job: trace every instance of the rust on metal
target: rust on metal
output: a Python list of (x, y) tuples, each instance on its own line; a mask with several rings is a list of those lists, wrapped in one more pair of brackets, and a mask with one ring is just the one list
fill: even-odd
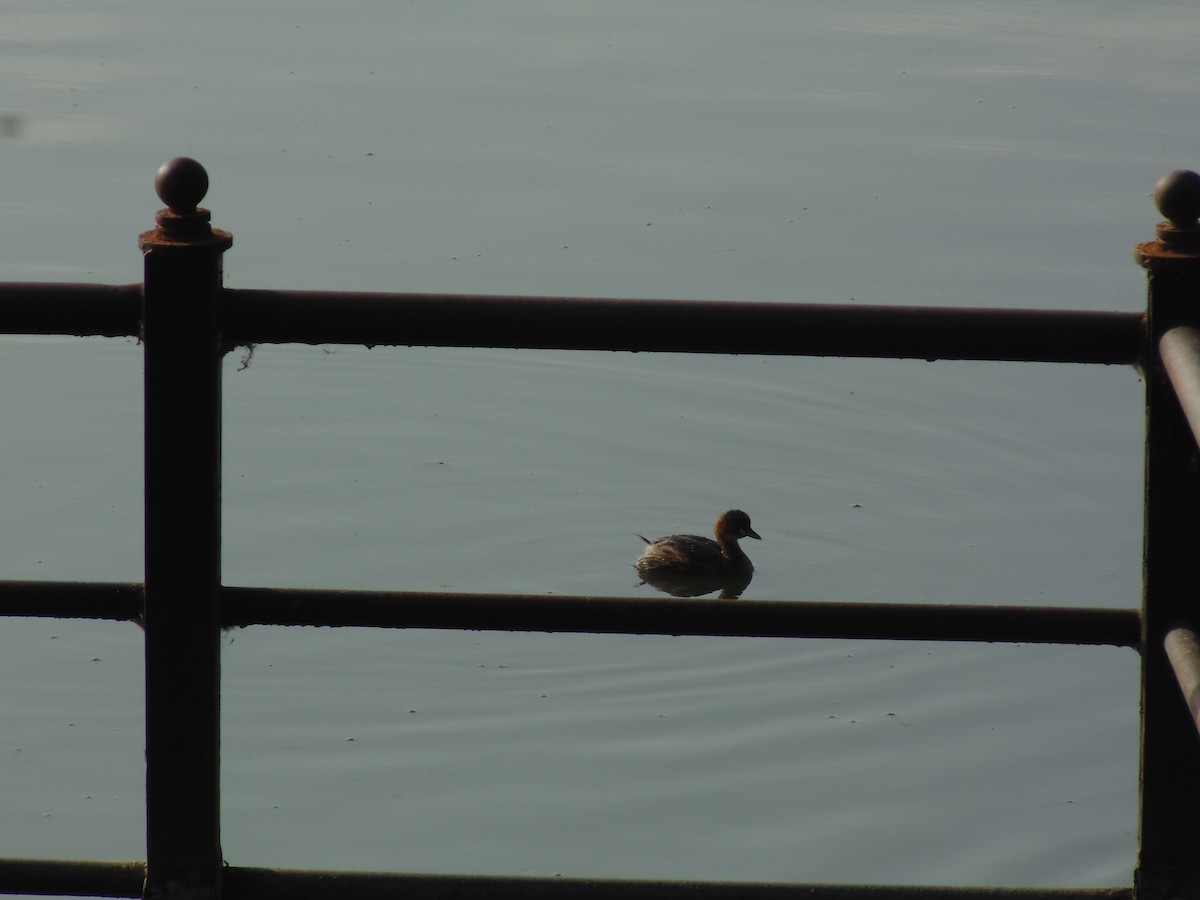
[(1189, 170), (1175, 170), (1162, 177), (1155, 186), (1154, 199), (1159, 210), (1168, 220), (1156, 225), (1156, 241), (1137, 244), (1133, 255), (1138, 263), (1148, 269), (1168, 270), (1177, 266), (1193, 263), (1200, 255), (1200, 174)]
[(177, 157), (163, 164), (155, 175), (155, 190), (167, 206), (156, 214), (156, 229), (141, 234), (138, 245), (144, 252), (154, 248), (169, 248), (213, 253), (227, 249), (232, 245), (232, 236), (227, 232), (211, 228), (211, 211), (197, 206), (206, 193), (209, 185), (208, 174), (200, 163), (188, 157)]

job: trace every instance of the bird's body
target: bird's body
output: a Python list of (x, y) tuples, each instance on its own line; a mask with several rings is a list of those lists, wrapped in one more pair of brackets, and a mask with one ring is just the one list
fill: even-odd
[(635, 563), (635, 569), (644, 574), (716, 578), (746, 577), (753, 572), (753, 565), (738, 543), (739, 538), (762, 539), (751, 527), (749, 516), (740, 510), (729, 510), (718, 517), (714, 526), (715, 541), (706, 537), (688, 534), (664, 536), (652, 540), (638, 535), (648, 545)]

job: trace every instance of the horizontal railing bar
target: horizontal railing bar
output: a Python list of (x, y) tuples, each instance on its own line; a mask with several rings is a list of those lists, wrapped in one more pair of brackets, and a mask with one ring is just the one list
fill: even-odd
[(0, 894), (15, 894), (88, 897), (136, 898), (142, 897), (146, 869), (144, 861), (122, 862), (69, 860), (0, 859)]
[[(798, 304), (746, 301), (703, 301), (446, 294), (381, 294), (238, 289), (226, 291), (226, 335), (229, 343), (307, 343), (422, 344), (426, 346), (641, 350), (673, 352), (856, 356), (928, 359), (1011, 360), (1132, 364), (1140, 360), (1146, 323), (1141, 313), (981, 308)], [(9, 283), (0, 283), (0, 334), (138, 336), (143, 302), (141, 284)]]
[(1200, 443), (1200, 331), (1190, 326), (1177, 326), (1165, 331), (1159, 340), (1160, 357), (1196, 440)]
[(139, 335), (142, 310), (142, 284), (112, 285), (57, 283), (0, 283), (0, 334), (28, 334), (117, 337)]
[(1192, 717), (1198, 729), (1200, 729), (1200, 643), (1194, 630), (1185, 626), (1178, 626), (1169, 631), (1163, 641), (1169, 659)]
[(143, 585), (134, 583), (102, 583), (0, 580), (0, 616), (24, 617), (79, 618), (132, 621), (141, 618), (143, 599)]
[(232, 867), (225, 870), (222, 896), (228, 900), (344, 900), (347, 896), (360, 900), (389, 900), (398, 896), (416, 900), (494, 900), (499, 897), (526, 900), (585, 900), (596, 898), (619, 900), (736, 900), (743, 898), (770, 900), (995, 900), (1132, 900), (1131, 888), (1052, 889), (1040, 888), (804, 884), (745, 882), (628, 880), (551, 877), (331, 872)]
[[(295, 625), (691, 635), (1097, 644), (1137, 647), (1140, 639), (1140, 613), (1134, 609), (1116, 609), (842, 602), (733, 600), (656, 597), (650, 598), (400, 592), (222, 587), (222, 626)], [(13, 616), (139, 620), (143, 595), (141, 584), (25, 581), (0, 581), (0, 616)]]
[[(496, 898), (522, 898), (526, 900), (564, 900), (570, 898), (613, 898), (617, 900), (731, 900), (742, 897), (769, 900), (1004, 900), (1133, 900), (1131, 887), (1075, 888), (806, 884), (760, 882), (644, 880), (608, 878), (466, 875), (279, 869), (234, 866), (224, 870), (221, 896), (227, 900), (344, 900), (347, 896), (362, 900), (388, 900), (400, 896), (417, 900), (492, 900)], [(128, 898), (141, 897), (146, 863), (8, 859), (0, 859), (0, 893)]]
[(222, 588), (222, 625), (229, 628), (256, 625), (302, 625), (595, 633), (1046, 643), (1139, 646), (1141, 629), (1140, 613), (1134, 609), (896, 604), (884, 603), (738, 600), (657, 597), (647, 598), (398, 592), (226, 587)]
[[(724, 353), (1131, 364), (1141, 360), (1145, 318), (1139, 313), (1021, 309), (997, 309), (565, 297), (241, 290), (225, 290), (225, 335), (229, 344), (278, 343), (451, 346)], [(0, 283), (0, 334), (135, 336), (140, 333), (142, 286), (57, 283)]]
[(385, 294), (231, 289), (224, 293), (223, 333), (230, 345), (273, 343), (395, 345), (643, 351), (1131, 364), (1142, 359), (1145, 331), (1141, 313), (741, 302), (396, 293)]

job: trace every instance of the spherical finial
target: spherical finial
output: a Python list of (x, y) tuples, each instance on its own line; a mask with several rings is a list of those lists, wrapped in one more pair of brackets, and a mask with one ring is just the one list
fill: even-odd
[(194, 213), (207, 191), (209, 183), (207, 172), (199, 162), (187, 157), (177, 157), (166, 162), (159, 169), (155, 178), (155, 191), (171, 211), (177, 214), (185, 214)]
[(1195, 228), (1200, 214), (1200, 175), (1192, 170), (1174, 170), (1159, 180), (1154, 191), (1154, 200), (1159, 211), (1177, 228)]
[(139, 236), (139, 246), (146, 252), (154, 251), (171, 252), (181, 249), (200, 249), (222, 251), (232, 245), (232, 235), (210, 227), (211, 212), (197, 205), (205, 196), (209, 182), (207, 173), (201, 164), (190, 158), (179, 157), (162, 164), (155, 177), (155, 190), (168, 208), (159, 210), (155, 215), (156, 228)]

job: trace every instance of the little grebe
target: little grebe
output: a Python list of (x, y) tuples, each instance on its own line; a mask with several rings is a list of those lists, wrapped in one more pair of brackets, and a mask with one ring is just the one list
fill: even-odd
[(729, 510), (718, 517), (714, 525), (716, 541), (696, 535), (674, 535), (661, 537), (651, 540), (639, 535), (648, 545), (634, 565), (639, 572), (667, 575), (711, 577), (730, 577), (745, 576), (753, 572), (753, 564), (739, 546), (738, 540), (745, 537), (761, 540), (761, 536), (752, 529), (749, 516), (741, 510)]

